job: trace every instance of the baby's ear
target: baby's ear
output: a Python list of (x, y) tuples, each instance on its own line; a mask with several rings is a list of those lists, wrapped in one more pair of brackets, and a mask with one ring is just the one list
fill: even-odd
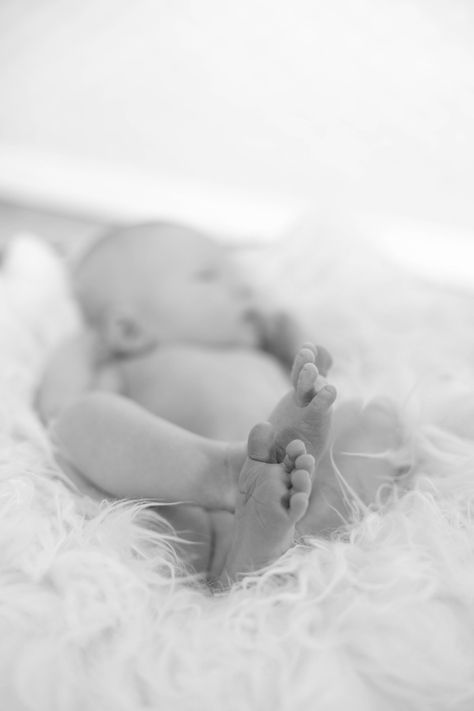
[(104, 337), (108, 351), (111, 355), (122, 356), (129, 356), (138, 355), (149, 350), (156, 345), (156, 341), (153, 335), (142, 320), (133, 313), (124, 311), (118, 311), (110, 314), (105, 327)]

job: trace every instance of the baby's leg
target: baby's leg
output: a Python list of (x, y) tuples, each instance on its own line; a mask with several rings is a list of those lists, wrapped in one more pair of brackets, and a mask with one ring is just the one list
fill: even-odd
[(205, 507), (234, 510), (238, 476), (246, 455), (246, 448), (244, 443), (229, 444), (200, 437), (149, 413), (128, 399), (107, 393), (93, 393), (84, 397), (61, 414), (52, 429), (52, 437), (58, 449), (59, 457), (72, 465), (89, 484), (110, 495), (120, 498), (149, 498), (164, 502), (189, 502)]
[(248, 437), (248, 457), (242, 469), (239, 479), (239, 490), (234, 519), (234, 528), (229, 552), (220, 579), (224, 583), (242, 574), (264, 567), (284, 553), (292, 544), (295, 534), (295, 525), (305, 514), (309, 501), (314, 464), (314, 458), (306, 453), (305, 444), (300, 440), (295, 440), (286, 447), (284, 460), (280, 463), (274, 463), (273, 452), (275, 433), (269, 422), (255, 426)]

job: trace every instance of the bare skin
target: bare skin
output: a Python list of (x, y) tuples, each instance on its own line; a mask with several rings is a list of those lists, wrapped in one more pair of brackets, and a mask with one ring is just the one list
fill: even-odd
[(236, 503), (232, 538), (224, 569), (220, 577), (221, 582), (231, 581), (244, 574), (266, 566), (288, 550), (295, 538), (295, 527), (307, 511), (315, 463), (314, 457), (308, 454), (302, 440), (294, 440), (287, 445), (283, 461), (279, 463), (274, 462), (275, 440), (275, 431), (268, 422), (253, 427), (248, 440), (248, 456), (239, 475), (239, 489)]
[[(61, 415), (53, 429), (53, 435), (63, 467), (79, 487), (100, 496), (105, 495), (115, 498), (148, 498), (162, 502), (194, 504), (203, 509), (178, 506), (161, 508), (160, 513), (172, 523), (178, 531), (194, 542), (195, 565), (211, 570), (214, 576), (224, 568), (224, 574), (234, 578), (245, 557), (249, 558), (248, 547), (256, 552), (255, 559), (246, 563), (247, 568), (264, 565), (289, 548), (296, 523), (304, 520), (311, 488), (302, 485), (300, 473), (283, 480), (295, 487), (295, 493), (304, 493), (304, 508), (296, 504), (302, 497), (292, 498), (291, 514), (277, 514), (272, 502), (267, 526), (273, 531), (270, 541), (263, 535), (261, 548), (256, 542), (258, 526), (250, 527), (251, 512), (262, 514), (249, 492), (258, 483), (258, 491), (267, 491), (271, 500), (282, 485), (282, 472), (304, 469), (312, 478), (316, 461), (320, 461), (328, 444), (332, 403), (336, 391), (321, 379), (313, 362), (315, 350), (312, 346), (301, 351), (295, 365), (293, 376), (294, 387), (277, 409), (280, 429), (267, 423), (267, 436), (262, 435), (262, 425), (250, 436), (248, 444), (219, 442), (196, 435), (153, 415), (127, 399), (108, 393), (93, 393), (76, 402)], [(300, 444), (288, 468), (295, 446), (286, 441), (289, 432), (295, 432), (300, 428), (306, 441)], [(213, 529), (215, 540), (214, 560), (208, 559)], [(223, 510), (239, 512), (236, 519), (221, 515)], [(238, 533), (230, 537), (229, 529), (239, 523)], [(242, 545), (237, 544), (244, 526), (246, 531)], [(271, 472), (275, 474), (275, 480), (268, 480)], [(242, 494), (249, 499), (243, 504)], [(306, 452), (310, 446), (314, 456)]]
[[(151, 414), (141, 407), (126, 399), (112, 394), (96, 392), (85, 396), (61, 414), (52, 429), (52, 435), (62, 459), (70, 463), (76, 472), (99, 491), (121, 498), (151, 498), (166, 502), (183, 501), (200, 505), (204, 508), (234, 510), (239, 477), (247, 452), (244, 442), (221, 442), (197, 435)], [(336, 394), (335, 389), (321, 379), (313, 362), (307, 375), (306, 358), (311, 358), (314, 352), (306, 348), (300, 352), (294, 372), (294, 386), (276, 408), (277, 418), (270, 417), (276, 433), (273, 458), (281, 461), (287, 445), (300, 432), (309, 452), (319, 461), (327, 447), (330, 427), (330, 409)], [(157, 477), (157, 462), (162, 466)]]
[[(139, 496), (165, 501), (194, 500), (207, 508), (175, 506), (160, 511), (186, 539), (193, 541), (194, 564), (198, 570), (210, 570), (214, 580), (222, 572), (232, 542), (233, 512), (237, 500), (239, 475), (247, 457), (245, 443), (216, 443), (180, 429), (153, 416), (129, 401), (109, 394), (95, 393), (78, 402), (58, 421), (55, 430), (64, 440), (59, 443), (63, 452), (69, 447), (67, 458), (75, 463), (74, 469), (63, 461), (62, 465), (81, 488), (94, 496), (125, 497), (135, 498)], [(392, 482), (397, 471), (390, 456), (400, 448), (402, 433), (397, 409), (389, 401), (380, 399), (363, 406), (359, 401), (344, 403), (339, 407), (334, 430), (333, 458), (347, 485), (367, 504), (371, 503), (380, 484)], [(345, 486), (336, 475), (329, 453), (321, 455), (328, 443), (315, 431), (321, 450), (314, 452), (319, 462), (307, 509), (296, 525), (297, 535), (326, 535), (350, 518), (350, 507), (344, 496)], [(289, 394), (292, 408), (309, 397), (312, 382), (294, 377), (296, 385)], [(270, 457), (272, 463), (283, 457), (275, 436)], [(329, 410), (325, 417), (316, 421), (327, 431), (330, 414)], [(304, 407), (297, 417), (313, 417), (312, 411)], [(214, 537), (216, 546), (210, 559), (210, 541)], [(114, 445), (118, 440), (122, 447), (120, 457)], [(173, 463), (170, 468), (167, 464), (168, 455)], [(299, 363), (306, 365), (306, 355)], [(314, 449), (314, 441), (308, 444)]]
[(290, 440), (297, 438), (302, 439), (308, 450), (315, 458), (316, 462), (320, 461), (327, 447), (331, 423), (329, 411), (336, 397), (336, 389), (321, 376), (316, 365), (317, 349), (313, 344), (305, 344), (296, 355), (291, 372), (292, 389), (280, 400), (270, 417), (270, 421), (273, 425), (277, 433), (277, 445), (283, 449)]
[[(288, 314), (273, 311), (241, 271), (228, 249), (188, 227), (164, 223), (149, 223), (116, 230), (97, 242), (78, 265), (74, 275), (74, 286), (84, 318), (84, 330), (56, 350), (46, 370), (37, 397), (37, 405), (43, 420), (48, 422), (89, 392), (98, 390), (111, 392), (127, 397), (161, 418), (202, 436), (223, 441), (246, 440), (250, 427), (267, 417), (274, 404), (288, 389), (288, 373), (297, 349), (305, 337), (298, 322)], [(330, 367), (331, 357), (324, 348), (318, 348), (317, 363), (322, 374)]]
[(69, 475), (81, 486), (80, 480), (84, 480), (97, 491), (115, 498), (146, 498), (168, 503), (183, 502), (197, 504), (204, 508), (234, 510), (238, 476), (246, 455), (245, 443), (227, 443), (199, 436), (152, 414), (126, 398), (109, 393), (95, 392), (84, 396), (63, 412), (51, 428), (52, 437), (62, 461), (70, 465)]
[[(272, 403), (281, 398), (270, 418), (275, 435), (271, 456), (265, 455), (265, 465), (282, 465), (289, 442), (300, 438), (315, 461), (315, 481), (306, 511), (295, 524), (298, 534), (333, 531), (347, 512), (342, 490), (327, 452), (331, 425), (331, 407), (337, 393), (323, 378), (332, 362), (326, 350), (309, 345), (298, 352), (294, 360), (289, 393), (287, 371), (302, 339), (299, 325), (287, 315), (269, 312), (223, 248), (187, 227), (162, 223), (127, 227), (104, 238), (88, 253), (75, 272), (75, 289), (85, 317), (86, 332), (61, 348), (51, 362), (38, 397), (38, 406), (45, 420), (57, 418), (53, 431), (61, 460), (72, 478), (84, 489), (114, 498), (146, 498), (164, 502), (185, 502), (189, 506), (164, 507), (166, 515), (179, 531), (194, 541), (203, 540), (201, 560), (218, 575), (227, 557), (234, 508), (242, 509), (239, 491), (241, 469), (249, 460), (244, 440), (253, 424), (267, 417)], [(368, 431), (359, 429), (359, 414), (343, 405), (337, 411), (335, 458), (344, 476), (350, 477), (354, 463), (341, 451), (366, 449)], [(205, 549), (212, 549), (212, 539), (218, 542), (211, 560)], [(363, 470), (355, 483), (368, 484)], [(369, 482), (367, 492), (378, 488)]]

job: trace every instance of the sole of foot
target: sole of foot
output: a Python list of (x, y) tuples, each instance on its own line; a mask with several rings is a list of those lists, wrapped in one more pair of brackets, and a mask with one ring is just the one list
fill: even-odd
[(233, 538), (221, 580), (234, 580), (240, 575), (251, 572), (266, 566), (283, 554), (293, 543), (296, 525), (305, 515), (309, 502), (315, 463), (314, 457), (308, 453), (303, 441), (296, 439), (287, 444), (281, 462), (274, 462), (276, 432), (270, 423), (262, 423), (253, 427), (248, 440), (248, 457), (242, 469), (239, 479), (239, 492), (235, 513)]
[(328, 446), (331, 423), (331, 407), (335, 400), (337, 393), (336, 389), (321, 376), (316, 365), (318, 351), (316, 347), (311, 344), (305, 344), (296, 355), (291, 373), (292, 389), (278, 404), (269, 419), (276, 431), (276, 458), (281, 461), (286, 444), (297, 438), (303, 441), (308, 452), (314, 456), (316, 462), (320, 460)]

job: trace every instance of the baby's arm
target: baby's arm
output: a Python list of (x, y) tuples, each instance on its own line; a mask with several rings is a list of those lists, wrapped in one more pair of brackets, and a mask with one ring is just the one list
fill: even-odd
[[(291, 370), (294, 359), (303, 344), (312, 340), (305, 334), (301, 325), (294, 317), (285, 312), (277, 312), (273, 313), (264, 313), (259, 316), (259, 323), (261, 334), (261, 349), (275, 356), (287, 370)], [(316, 365), (321, 374), (325, 377), (332, 364), (332, 357), (324, 347), (317, 345)]]
[(47, 365), (37, 394), (36, 405), (42, 420), (47, 422), (56, 417), (67, 407), (77, 400), (81, 395), (88, 391), (96, 388), (110, 390), (118, 389), (115, 370), (110, 366), (106, 366), (102, 361), (97, 340), (91, 331), (85, 331), (66, 341), (58, 347)]

